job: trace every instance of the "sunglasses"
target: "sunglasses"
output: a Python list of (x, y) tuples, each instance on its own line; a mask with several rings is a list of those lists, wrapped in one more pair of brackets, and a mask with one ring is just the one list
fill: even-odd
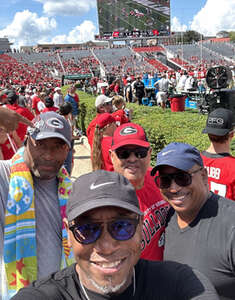
[(110, 102), (105, 102), (104, 105), (112, 105), (112, 101), (108, 101)]
[(141, 159), (146, 157), (148, 153), (149, 148), (140, 147), (138, 148), (132, 149), (124, 148), (120, 148), (115, 150), (115, 152), (118, 158), (121, 159), (128, 159), (132, 152), (137, 157), (135, 158)]
[(75, 238), (79, 243), (87, 245), (93, 243), (99, 239), (102, 233), (103, 228), (103, 224), (107, 224), (107, 230), (113, 239), (120, 241), (125, 241), (131, 239), (134, 235), (136, 231), (137, 226), (139, 222), (139, 216), (135, 219), (129, 218), (125, 218), (119, 219), (109, 222), (100, 222), (92, 223), (94, 222), (84, 223), (80, 223), (82, 224), (76, 223), (68, 228), (72, 231)]
[(155, 177), (155, 182), (157, 186), (161, 189), (166, 189), (170, 187), (173, 179), (177, 185), (183, 187), (190, 185), (192, 182), (192, 176), (203, 169), (203, 167), (200, 168), (190, 173), (182, 171), (177, 172), (177, 173), (161, 175)]

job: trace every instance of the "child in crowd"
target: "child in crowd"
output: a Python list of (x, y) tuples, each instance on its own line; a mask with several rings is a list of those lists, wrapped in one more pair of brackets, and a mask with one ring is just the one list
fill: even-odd
[(118, 126), (122, 125), (122, 124), (130, 122), (132, 113), (132, 110), (127, 109), (125, 106), (125, 102), (123, 97), (117, 95), (112, 98), (112, 100), (114, 111), (112, 114), (112, 115), (115, 119), (117, 127)]

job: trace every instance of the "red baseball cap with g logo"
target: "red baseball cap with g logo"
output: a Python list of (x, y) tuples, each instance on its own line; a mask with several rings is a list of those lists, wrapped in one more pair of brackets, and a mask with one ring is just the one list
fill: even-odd
[(150, 145), (148, 141), (144, 130), (140, 125), (133, 123), (125, 123), (118, 127), (115, 131), (113, 137), (112, 143), (111, 150), (115, 150), (123, 146), (130, 145), (134, 145), (148, 148)]

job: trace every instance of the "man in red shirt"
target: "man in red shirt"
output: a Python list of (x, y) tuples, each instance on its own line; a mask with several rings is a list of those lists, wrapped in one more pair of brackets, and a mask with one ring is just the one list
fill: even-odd
[[(19, 123), (18, 128), (11, 134), (5, 137), (1, 144), (1, 149), (3, 157), (3, 159), (10, 159), (14, 154), (16, 149), (20, 147), (21, 147), (25, 137), (28, 125), (21, 123)], [(26, 108), (22, 107), (18, 105), (18, 99), (19, 97), (13, 90), (8, 92), (7, 96), (7, 100), (9, 104), (5, 104), (7, 108), (14, 111), (24, 117), (30, 121), (32, 121), (34, 117), (34, 115)]]
[(95, 105), (97, 113), (96, 117), (91, 121), (87, 128), (86, 133), (90, 146), (92, 149), (93, 139), (96, 123), (96, 120), (99, 115), (105, 112), (111, 113), (112, 111), (112, 99), (104, 95), (100, 95), (96, 97)]
[(166, 217), (169, 207), (169, 206), (160, 193), (159, 189), (157, 189), (153, 178), (150, 173), (152, 169), (150, 166), (151, 152), (151, 148), (146, 136), (144, 130), (140, 125), (133, 123), (125, 123), (117, 128), (114, 133), (111, 150), (111, 158), (115, 172), (117, 172), (125, 176), (133, 185), (135, 187), (137, 196), (139, 200), (140, 208), (144, 215), (143, 224), (142, 252), (141, 257), (142, 258), (150, 260), (162, 260), (163, 258), (164, 233)]
[(227, 109), (223, 108), (218, 108), (210, 113), (207, 119), (207, 123), (205, 129), (201, 132), (207, 133), (211, 143), (210, 144), (209, 148), (201, 153), (204, 165), (207, 168), (208, 176), (209, 187), (211, 191), (222, 196), (230, 199), (235, 200), (235, 158), (230, 153), (230, 147), (232, 139), (234, 135), (233, 118), (233, 112)]
[(35, 116), (40, 114), (40, 109), (39, 111), (38, 103), (42, 101), (39, 95), (40, 95), (41, 88), (36, 88), (34, 95), (32, 97), (32, 108), (35, 115)]
[[(7, 99), (9, 104), (6, 105), (6, 107), (17, 112), (19, 114), (31, 121), (33, 120), (34, 116), (27, 108), (19, 106), (18, 103), (19, 96), (13, 91), (12, 91), (7, 94)], [(19, 123), (18, 127), (16, 131), (18, 135), (22, 142), (24, 141), (25, 136), (27, 129), (27, 125), (23, 124), (24, 123)]]

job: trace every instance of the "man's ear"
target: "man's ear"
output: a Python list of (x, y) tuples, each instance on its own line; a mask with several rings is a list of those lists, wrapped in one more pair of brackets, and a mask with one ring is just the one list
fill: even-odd
[(114, 155), (114, 151), (110, 150), (109, 149), (109, 153), (112, 163), (115, 163), (113, 161), (114, 157), (115, 153)]
[(69, 247), (72, 247), (72, 244), (71, 239), (72, 241), (71, 233), (73, 236), (73, 232), (72, 234), (71, 230), (69, 230), (68, 222), (67, 218), (64, 218), (63, 221), (63, 223), (67, 232), (68, 244)]
[(232, 139), (234, 136), (234, 131), (230, 132), (229, 135), (230, 139)]
[(207, 184), (208, 186), (208, 173), (206, 167), (203, 167), (202, 171), (201, 172), (203, 180), (206, 186)]

